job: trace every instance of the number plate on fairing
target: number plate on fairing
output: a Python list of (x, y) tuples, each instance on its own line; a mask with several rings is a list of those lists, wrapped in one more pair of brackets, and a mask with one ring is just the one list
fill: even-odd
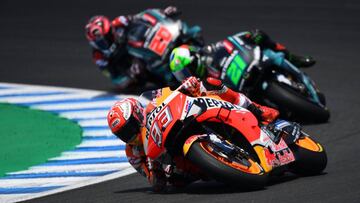
[(161, 57), (165, 55), (166, 55), (173, 45), (172, 42), (176, 40), (179, 37), (181, 28), (179, 22), (169, 22), (165, 23), (159, 23), (151, 29), (151, 31), (147, 38), (146, 42), (144, 46)]
[(166, 27), (162, 26), (159, 27), (159, 28), (152, 39), (148, 47), (150, 50), (154, 52), (160, 56), (162, 56), (166, 50), (169, 44), (172, 40), (172, 35)]

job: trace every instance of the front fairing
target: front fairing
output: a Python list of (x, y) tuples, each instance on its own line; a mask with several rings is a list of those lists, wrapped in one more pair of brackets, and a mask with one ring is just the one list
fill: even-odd
[(176, 121), (180, 119), (184, 106), (186, 102), (186, 96), (178, 92), (172, 92), (168, 89), (164, 89), (165, 93), (157, 98), (154, 102), (156, 106), (147, 116), (145, 127), (146, 127), (146, 134), (144, 143), (146, 155), (153, 159), (155, 159), (165, 152), (166, 150), (164, 145), (168, 135), (174, 125)]
[(167, 59), (169, 53), (176, 45), (177, 40), (181, 33), (182, 26), (181, 21), (175, 21), (171, 19), (167, 18), (163, 18), (155, 14), (154, 17), (156, 24), (153, 25), (143, 20), (138, 20), (132, 24), (128, 34), (129, 46), (128, 45), (129, 52), (139, 58), (150, 61), (162, 60)]
[[(256, 118), (247, 110), (241, 107), (235, 105), (229, 102), (224, 101), (217, 97), (189, 97), (177, 91), (172, 92), (169, 88), (165, 88), (156, 98), (153, 102), (153, 105), (156, 106), (147, 116), (145, 127), (147, 131), (144, 141), (145, 150), (148, 157), (155, 159), (156, 158), (166, 151), (165, 144), (167, 137), (177, 121), (183, 122), (190, 117), (194, 118), (199, 123), (207, 121), (219, 122), (223, 122), (234, 127), (244, 134), (250, 142), (258, 138), (260, 129), (258, 127)], [(239, 125), (239, 121), (241, 121), (242, 125)]]

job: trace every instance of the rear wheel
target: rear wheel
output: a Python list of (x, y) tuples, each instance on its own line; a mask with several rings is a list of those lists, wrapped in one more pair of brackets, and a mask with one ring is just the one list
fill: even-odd
[[(274, 82), (268, 84), (268, 86), (265, 92), (267, 98), (273, 103), (277, 105), (280, 110), (285, 109), (290, 112), (291, 116), (301, 120), (315, 122), (325, 122), (329, 119), (330, 115), (329, 111), (326, 107), (322, 107), (310, 101), (305, 96), (285, 85)], [(319, 96), (321, 101), (325, 102), (325, 99), (322, 93)]]
[(234, 184), (241, 188), (246, 189), (259, 189), (264, 187), (266, 183), (267, 178), (267, 174), (265, 174), (261, 166), (245, 153), (240, 153), (236, 155), (228, 156), (228, 152), (222, 151), (212, 143), (208, 141), (201, 140), (200, 142), (199, 140), (193, 143), (187, 155), (188, 159), (195, 164), (200, 168), (208, 175), (213, 178), (221, 182), (229, 184)]
[(292, 145), (288, 147), (290, 147), (294, 154), (296, 161), (289, 165), (290, 170), (294, 173), (301, 175), (314, 175), (319, 174), (326, 168), (327, 162), (327, 156), (325, 151), (321, 145), (309, 137), (302, 137)]

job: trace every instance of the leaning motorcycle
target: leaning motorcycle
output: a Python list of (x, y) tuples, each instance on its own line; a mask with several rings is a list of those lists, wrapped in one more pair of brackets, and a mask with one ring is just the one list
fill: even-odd
[[(327, 158), (324, 148), (301, 129), (299, 137), (294, 140), (288, 139), (290, 135), (285, 134), (281, 131), (274, 133), (273, 127), (259, 124), (255, 116), (248, 110), (223, 100), (216, 96), (192, 97), (182, 93), (180, 88), (172, 92), (169, 88), (163, 89), (162, 94), (155, 101), (157, 106), (147, 115), (146, 132), (142, 137), (146, 155), (155, 160), (164, 159), (169, 156), (171, 160), (181, 160), (181, 164), (174, 163), (181, 170), (205, 180), (213, 179), (224, 183), (235, 184), (239, 187), (243, 187), (247, 189), (255, 189), (264, 187), (269, 175), (278, 170), (287, 170), (299, 175), (313, 175), (321, 173), (325, 169), (327, 162)], [(286, 125), (286, 121), (276, 122), (276, 125)]]
[(134, 21), (131, 26), (128, 33), (128, 43), (127, 47), (129, 54), (141, 60), (145, 67), (146, 73), (139, 76), (142, 80), (152, 82), (161, 87), (168, 85), (172, 85), (177, 82), (169, 70), (168, 63), (170, 53), (172, 49), (184, 43), (202, 46), (204, 42), (201, 33), (201, 28), (198, 26), (189, 27), (186, 23), (180, 20), (175, 20), (167, 17), (155, 10), (150, 9), (139, 14), (134, 18), (138, 19)]
[(278, 109), (285, 118), (303, 121), (318, 122), (325, 122), (329, 119), (330, 115), (328, 108), (327, 108), (324, 94), (320, 92), (313, 80), (305, 73), (285, 59), (281, 53), (277, 53), (270, 50), (260, 50), (260, 47), (246, 43), (242, 39), (243, 34), (241, 33), (229, 37), (224, 41), (226, 50), (223, 56), (229, 56), (221, 68), (223, 72), (221, 78), (225, 84), (236, 91), (244, 92), (250, 98), (271, 107)]

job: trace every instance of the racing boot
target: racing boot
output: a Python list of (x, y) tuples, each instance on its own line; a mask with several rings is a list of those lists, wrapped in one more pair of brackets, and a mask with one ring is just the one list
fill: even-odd
[(275, 43), (275, 47), (274, 50), (277, 51), (284, 53), (286, 59), (294, 65), (298, 67), (300, 67), (304, 68), (313, 66), (316, 62), (311, 56), (301, 56), (290, 53), (290, 51), (285, 47), (279, 43)]
[(261, 30), (256, 29), (252, 31), (244, 37), (251, 39), (255, 44), (260, 46), (262, 48), (269, 48), (275, 51), (277, 51), (281, 52), (285, 54), (285, 58), (291, 62), (294, 65), (298, 67), (304, 67), (302, 68), (314, 66), (313, 65), (317, 62), (310, 56), (301, 56), (290, 53), (290, 52), (286, 47), (279, 43), (275, 42), (270, 38), (268, 34)]
[(287, 51), (289, 53), (285, 53), (285, 58), (291, 62), (293, 64), (298, 67), (306, 68), (309, 67), (313, 66), (316, 62), (311, 56), (301, 56), (292, 54)]
[(279, 111), (275, 109), (265, 106), (260, 105), (254, 102), (252, 102), (248, 107), (247, 109), (254, 114), (261, 123), (266, 125), (274, 121), (279, 115)]

